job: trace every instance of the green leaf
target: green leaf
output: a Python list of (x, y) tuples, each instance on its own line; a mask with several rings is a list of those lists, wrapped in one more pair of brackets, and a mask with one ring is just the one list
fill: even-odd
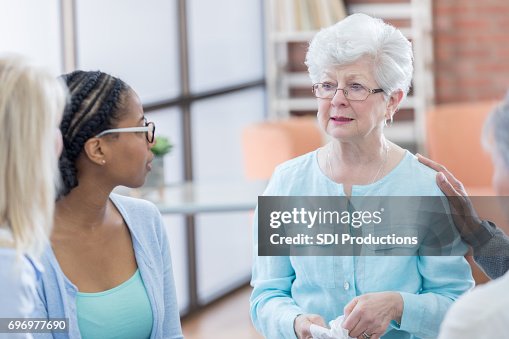
[(156, 139), (156, 141), (155, 145), (151, 148), (151, 150), (155, 156), (163, 156), (168, 153), (170, 152), (173, 147), (171, 143), (168, 138), (161, 136), (156, 136), (155, 141)]

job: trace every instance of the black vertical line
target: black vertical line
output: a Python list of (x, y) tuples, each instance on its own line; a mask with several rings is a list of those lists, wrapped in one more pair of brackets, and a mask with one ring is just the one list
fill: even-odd
[[(180, 78), (182, 91), (181, 96), (185, 98), (190, 96), (189, 73), (188, 33), (187, 28), (187, 15), (186, 0), (179, 0), (178, 4), (179, 28), (179, 47), (180, 69)], [(193, 179), (192, 146), (192, 138), (190, 103), (189, 101), (183, 101), (181, 106), (182, 108), (182, 127), (184, 139), (183, 141), (184, 149), (184, 178), (189, 181)]]
[[(189, 312), (195, 311), (199, 306), (198, 300), (197, 271), (195, 219), (194, 215), (189, 215), (185, 217), (188, 259), (188, 272)], [(182, 96), (186, 97), (190, 95), (189, 73), (189, 67), (187, 11), (186, 0), (178, 0), (178, 7), (179, 39), (180, 63), (180, 79), (182, 87)], [(183, 130), (184, 178), (187, 181), (193, 181), (192, 144), (191, 107), (191, 102), (185, 101), (182, 104), (182, 132)]]

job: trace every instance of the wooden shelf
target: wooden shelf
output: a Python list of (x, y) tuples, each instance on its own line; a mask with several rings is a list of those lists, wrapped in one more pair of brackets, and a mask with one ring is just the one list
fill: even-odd
[(287, 86), (291, 88), (296, 87), (309, 87), (309, 88), (311, 92), (311, 89), (312, 83), (308, 73), (306, 72), (293, 72), (291, 73), (282, 73), (281, 75), (282, 81), (286, 82)]
[(387, 20), (392, 19), (407, 19), (412, 17), (413, 13), (413, 5), (411, 1), (407, 3), (384, 3), (362, 4), (352, 4), (347, 7), (349, 14), (360, 13), (364, 13), (374, 17), (376, 17)]
[[(309, 42), (314, 36), (318, 31), (291, 31), (287, 32), (281, 31), (277, 31), (279, 32), (274, 32), (270, 33), (269, 40), (275, 43), (303, 42)], [(402, 28), (398, 28), (403, 34), (403, 35), (409, 39), (412, 39), (413, 34), (413, 30), (409, 27), (404, 27)]]
[(295, 31), (287, 32), (280, 31), (276, 32), (272, 32), (269, 37), (272, 42), (280, 43), (297, 42), (305, 42), (310, 41), (317, 32), (318, 31)]

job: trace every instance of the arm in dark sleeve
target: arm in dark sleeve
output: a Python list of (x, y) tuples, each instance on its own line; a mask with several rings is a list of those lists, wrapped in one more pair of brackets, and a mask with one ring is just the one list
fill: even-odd
[(505, 274), (509, 269), (509, 237), (493, 223), (488, 221), (483, 221), (482, 225), (483, 227), (475, 236), (476, 240), (471, 242), (465, 239), (473, 248), (475, 262), (479, 265), (488, 276), (493, 279), (497, 278)]

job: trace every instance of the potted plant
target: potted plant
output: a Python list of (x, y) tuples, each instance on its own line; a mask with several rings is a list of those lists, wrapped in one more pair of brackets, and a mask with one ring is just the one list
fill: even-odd
[(153, 187), (157, 187), (164, 186), (165, 182), (164, 173), (164, 156), (172, 150), (173, 146), (168, 138), (163, 136), (156, 136), (154, 146), (150, 149), (154, 155), (151, 172), (149, 174), (146, 181), (145, 186)]

